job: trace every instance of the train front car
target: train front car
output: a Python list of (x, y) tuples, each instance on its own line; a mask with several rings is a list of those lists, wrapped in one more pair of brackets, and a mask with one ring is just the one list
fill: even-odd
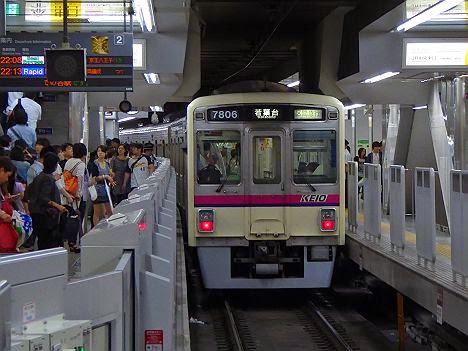
[(196, 99), (188, 107), (187, 128), (188, 164), (187, 163), (189, 245), (197, 247), (198, 258), (205, 286), (211, 289), (317, 288), (330, 286), (337, 246), (344, 244), (344, 118), (343, 106), (337, 99), (325, 96), (293, 93), (247, 93), (212, 96)]

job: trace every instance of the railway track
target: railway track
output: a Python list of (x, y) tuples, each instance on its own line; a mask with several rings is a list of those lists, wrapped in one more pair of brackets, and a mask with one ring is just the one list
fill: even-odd
[(305, 303), (289, 304), (277, 306), (242, 306), (225, 299), (224, 310), (226, 329), (229, 334), (230, 345), (229, 349), (240, 351), (269, 350), (267, 351), (284, 350), (292, 351), (296, 350), (339, 351), (355, 351), (360, 350), (341, 329), (338, 324), (311, 301)]

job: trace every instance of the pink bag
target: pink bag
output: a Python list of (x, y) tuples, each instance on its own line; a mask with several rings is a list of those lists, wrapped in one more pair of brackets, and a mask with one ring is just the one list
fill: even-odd
[[(18, 235), (16, 231), (11, 223), (4, 222), (0, 220), (0, 253), (15, 253), (17, 245), (18, 239)], [(13, 212), (13, 208), (8, 202), (4, 201), (0, 208), (6, 213), (11, 216)]]

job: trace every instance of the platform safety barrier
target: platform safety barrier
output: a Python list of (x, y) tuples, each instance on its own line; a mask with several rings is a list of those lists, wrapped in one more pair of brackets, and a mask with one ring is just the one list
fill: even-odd
[(390, 222), (390, 240), (392, 249), (402, 255), (405, 245), (405, 233), (406, 229), (405, 218), (405, 167), (397, 165), (392, 165), (390, 168)]
[(348, 229), (356, 232), (358, 225), (358, 218), (357, 220), (358, 212), (358, 163), (353, 161), (347, 161), (347, 191), (348, 221)]
[[(152, 176), (130, 194), (129, 199), (122, 202), (114, 209), (114, 215), (98, 224), (82, 238), (81, 277), (68, 279), (68, 255), (66, 250), (59, 248), (9, 256), (0, 257), (0, 275), (6, 282), (0, 281), (0, 346), (12, 346), (12, 350), (61, 349), (73, 349), (81, 347), (88, 351), (97, 350), (125, 351), (144, 350), (175, 350), (177, 220), (175, 173), (168, 160), (159, 158), (159, 166)], [(46, 330), (45, 325), (58, 325), (70, 335), (72, 329), (78, 337), (63, 340), (53, 339), (53, 333)], [(42, 339), (37, 339), (35, 344), (24, 334), (26, 330), (35, 331), (40, 330), (43, 335)], [(14, 335), (14, 341), (10, 341), (10, 335)]]
[[(451, 180), (451, 186), (450, 223), (451, 245), (451, 253), (452, 265), (453, 281), (461, 284), (464, 288), (466, 285), (466, 277), (468, 277), (468, 191), (468, 171), (452, 170), (450, 178)], [(456, 275), (461, 275), (461, 280), (459, 283)]]
[(415, 194), (415, 207), (416, 215), (415, 219), (416, 241), (416, 247), (418, 259), (418, 264), (423, 263), (424, 267), (434, 271), (434, 265), (436, 258), (436, 232), (435, 209), (435, 173), (433, 168), (422, 168), (416, 167), (415, 172), (414, 188)]
[(381, 195), (382, 191), (381, 174), (381, 169), (380, 165), (364, 163), (364, 175), (365, 179), (364, 184), (364, 233), (367, 238), (373, 241), (379, 240), (381, 236), (381, 224), (382, 212)]

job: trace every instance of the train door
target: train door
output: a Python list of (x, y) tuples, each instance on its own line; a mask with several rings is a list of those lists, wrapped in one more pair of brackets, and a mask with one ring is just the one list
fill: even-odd
[(285, 238), (285, 184), (286, 178), (285, 134), (284, 130), (270, 131), (254, 131), (252, 130), (248, 132), (249, 148), (249, 186), (250, 224), (250, 231), (248, 239), (266, 240)]

